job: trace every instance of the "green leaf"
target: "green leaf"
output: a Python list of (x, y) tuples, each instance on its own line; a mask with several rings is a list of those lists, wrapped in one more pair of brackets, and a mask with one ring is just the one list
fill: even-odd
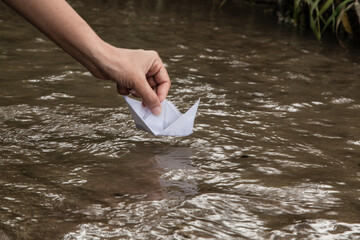
[(310, 19), (310, 27), (318, 40), (322, 39), (321, 38), (321, 33), (316, 20), (313, 15), (314, 14), (311, 14)]
[(299, 21), (300, 7), (301, 0), (294, 0), (294, 8), (293, 13), (294, 13), (293, 15), (294, 25), (297, 26)]
[(327, 0), (323, 6), (321, 8), (319, 12), (320, 16), (321, 15), (333, 4), (333, 0)]
[(331, 22), (335, 21), (336, 18), (338, 14), (346, 5), (347, 4), (354, 1), (355, 0), (346, 0), (342, 2), (341, 2), (333, 12), (331, 16), (329, 17), (324, 26), (322, 29), (321, 33), (323, 33)]
[(319, 16), (318, 11), (319, 13), (318, 6), (320, 0), (316, 0), (315, 2), (310, 0), (306, 0), (307, 2), (310, 6), (310, 27), (318, 40), (322, 39), (321, 38), (321, 36), (320, 25)]
[(360, 5), (359, 0), (356, 0), (354, 4), (355, 4), (355, 10), (359, 24), (360, 24)]
[(338, 33), (338, 29), (341, 21), (345, 31), (350, 35), (352, 35), (353, 34), (351, 26), (349, 21), (348, 16), (346, 12), (355, 4), (353, 3), (351, 4), (345, 8), (343, 8), (339, 14), (337, 19), (336, 30), (336, 34)]

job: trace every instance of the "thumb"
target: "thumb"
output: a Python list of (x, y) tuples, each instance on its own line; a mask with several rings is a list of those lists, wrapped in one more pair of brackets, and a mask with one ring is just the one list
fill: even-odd
[(161, 108), (160, 101), (158, 97), (149, 84), (145, 77), (142, 77), (138, 84), (137, 83), (134, 89), (138, 95), (142, 98), (143, 102), (149, 108), (153, 114), (157, 116), (161, 114)]

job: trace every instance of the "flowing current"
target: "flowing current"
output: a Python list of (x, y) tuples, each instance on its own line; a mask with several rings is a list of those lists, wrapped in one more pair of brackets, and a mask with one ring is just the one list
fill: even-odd
[(155, 137), (136, 128), (122, 96), (117, 95), (114, 83), (95, 79), (80, 65), (5, 5), (0, 4), (0, 239), (61, 239), (65, 240), (86, 239), (360, 239), (360, 55), (353, 51), (346, 51), (336, 43), (327, 42), (320, 44), (311, 36), (294, 33), (276, 23), (273, 17), (245, 6), (230, 10), (228, 4), (220, 11), (206, 1), (125, 0), (81, 1), (75, 0), (69, 2), (103, 39), (119, 47), (153, 49), (157, 50), (165, 63), (173, 84), (168, 97), (183, 113), (201, 97), (193, 134), (188, 137)]

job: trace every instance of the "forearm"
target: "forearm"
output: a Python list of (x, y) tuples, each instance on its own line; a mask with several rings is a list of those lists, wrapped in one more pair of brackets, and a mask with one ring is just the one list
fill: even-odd
[(96, 75), (100, 74), (97, 65), (98, 59), (103, 49), (106, 45), (96, 34), (90, 27), (72, 8), (65, 0), (2, 0), (15, 10), (40, 30), (59, 46)]
[(65, 0), (2, 0), (7, 4), (18, 12), (59, 46), (83, 65), (96, 77), (103, 79), (109, 79), (117, 83), (117, 89), (120, 94), (129, 94), (130, 92), (134, 95), (142, 98), (145, 105), (150, 108), (152, 112), (158, 115), (162, 112), (160, 102), (166, 98), (170, 87), (170, 80), (162, 61), (156, 52), (152, 51), (136, 50), (117, 48), (108, 44), (101, 40), (85, 21), (79, 16)]

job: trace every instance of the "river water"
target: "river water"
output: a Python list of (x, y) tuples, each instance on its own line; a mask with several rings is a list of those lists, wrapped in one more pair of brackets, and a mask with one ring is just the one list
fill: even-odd
[(70, 2), (103, 39), (117, 46), (157, 50), (165, 63), (172, 81), (172, 87), (168, 97), (183, 113), (201, 97), (193, 134), (187, 137), (155, 137), (136, 128), (124, 101), (117, 93), (113, 83), (95, 79), (80, 65), (64, 53), (38, 31), (4, 5), (0, 5), (0, 239), (7, 239), (314, 239), (360, 239), (360, 69), (358, 53), (344, 50), (336, 43), (326, 42), (319, 45), (313, 37), (296, 33), (277, 24), (274, 18), (245, 6), (230, 10), (217, 10), (205, 1), (76, 1)]

